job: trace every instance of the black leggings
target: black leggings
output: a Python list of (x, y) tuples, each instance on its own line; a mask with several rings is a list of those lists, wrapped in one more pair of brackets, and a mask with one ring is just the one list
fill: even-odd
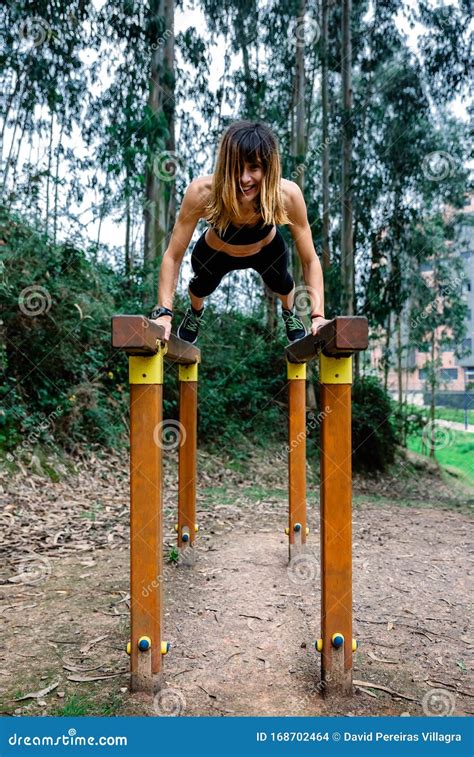
[(205, 231), (196, 242), (191, 255), (191, 262), (194, 274), (188, 286), (192, 294), (200, 298), (210, 295), (218, 286), (225, 275), (233, 270), (252, 269), (258, 272), (271, 291), (283, 295), (289, 294), (294, 285), (294, 281), (288, 270), (289, 254), (283, 237), (277, 228), (276, 233), (272, 241), (255, 254), (241, 256), (235, 256), (210, 248), (205, 240)]

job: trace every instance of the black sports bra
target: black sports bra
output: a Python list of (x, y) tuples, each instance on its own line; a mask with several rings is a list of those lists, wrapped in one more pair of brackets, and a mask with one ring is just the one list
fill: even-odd
[(254, 243), (265, 238), (273, 228), (273, 225), (261, 225), (262, 221), (253, 226), (245, 225), (238, 227), (230, 223), (223, 235), (219, 234), (215, 228), (211, 227), (221, 240), (230, 244), (239, 245), (245, 245)]

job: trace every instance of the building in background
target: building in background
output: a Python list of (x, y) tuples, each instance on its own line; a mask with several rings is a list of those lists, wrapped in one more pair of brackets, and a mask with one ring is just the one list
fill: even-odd
[[(459, 229), (456, 239), (456, 254), (460, 254), (463, 260), (465, 277), (462, 284), (464, 298), (468, 307), (466, 322), (466, 336), (462, 345), (471, 351), (464, 358), (457, 358), (452, 350), (444, 350), (441, 354), (442, 363), (440, 368), (438, 396), (440, 400), (439, 404), (445, 404), (461, 407), (465, 406), (466, 388), (471, 391), (470, 405), (474, 396), (474, 269), (474, 193), (467, 198), (465, 206), (458, 221)], [(430, 355), (413, 348), (403, 352), (402, 392), (408, 402), (419, 405), (428, 404), (429, 387), (426, 386), (426, 371), (424, 367)], [(383, 347), (379, 341), (372, 350), (372, 367), (379, 375), (383, 375), (382, 361)], [(391, 365), (388, 375), (387, 387), (394, 399), (399, 397), (398, 373)], [(408, 327), (406, 312), (402, 321), (401, 336), (401, 344), (406, 346), (408, 338)], [(421, 265), (421, 272), (429, 277), (432, 267), (428, 260)], [(392, 353), (396, 350), (395, 335), (392, 339)], [(446, 399), (451, 394), (452, 402)]]

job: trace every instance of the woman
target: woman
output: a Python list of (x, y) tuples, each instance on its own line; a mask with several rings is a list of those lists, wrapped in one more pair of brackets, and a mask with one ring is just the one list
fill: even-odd
[(282, 178), (277, 141), (271, 130), (263, 124), (239, 120), (226, 129), (220, 142), (214, 174), (195, 179), (186, 190), (177, 220), (162, 261), (160, 272), (158, 302), (150, 317), (165, 328), (165, 341), (170, 338), (173, 299), (182, 260), (199, 219), (204, 217), (210, 226), (196, 242), (191, 255), (191, 262), (194, 275), (189, 283), (190, 306), (177, 330), (177, 336), (191, 343), (196, 342), (203, 314), (205, 298), (215, 290), (224, 276), (231, 271), (249, 268), (256, 270), (271, 290), (279, 297), (288, 340), (292, 342), (307, 335), (304, 324), (293, 311), (295, 284), (288, 270), (289, 256), (287, 247), (277, 225), (289, 224), (300, 259), (311, 306), (312, 334), (324, 323), (324, 295), (322, 269), (313, 244), (304, 198), (298, 184)]

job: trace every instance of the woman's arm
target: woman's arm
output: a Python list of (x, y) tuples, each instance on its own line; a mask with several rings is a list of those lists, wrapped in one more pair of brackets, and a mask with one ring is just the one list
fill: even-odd
[[(166, 250), (163, 255), (160, 269), (158, 291), (158, 304), (171, 310), (173, 306), (173, 300), (178, 280), (179, 272), (183, 258), (189, 244), (198, 221), (202, 217), (205, 201), (205, 192), (203, 192), (202, 182), (194, 180), (187, 188)], [(165, 327), (165, 340), (168, 340), (171, 332), (171, 316), (162, 316), (154, 321)]]
[(294, 182), (286, 181), (287, 192), (286, 207), (288, 216), (293, 224), (289, 226), (301, 262), (303, 275), (311, 305), (310, 315), (320, 314), (319, 318), (312, 319), (311, 331), (314, 336), (319, 327), (328, 321), (324, 317), (324, 285), (322, 268), (313, 243), (310, 225), (308, 221), (306, 204), (300, 187)]

